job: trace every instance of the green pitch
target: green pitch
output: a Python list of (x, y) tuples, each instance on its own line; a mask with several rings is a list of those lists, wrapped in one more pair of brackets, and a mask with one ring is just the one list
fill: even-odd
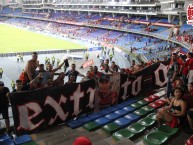
[(41, 34), (37, 34), (37, 33), (24, 30), (5, 25), (0, 25), (0, 53), (20, 52), (28, 52), (46, 50), (53, 50), (58, 49), (56, 50), (61, 50), (80, 49), (85, 47), (82, 45), (68, 41), (63, 40), (47, 36)]

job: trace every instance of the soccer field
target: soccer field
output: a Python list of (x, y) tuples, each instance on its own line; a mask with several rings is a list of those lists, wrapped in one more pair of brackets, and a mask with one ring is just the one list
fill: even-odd
[(32, 32), (9, 26), (1, 24), (0, 25), (0, 53), (20, 52), (28, 52), (46, 50), (53, 50), (58, 49), (56, 50), (61, 50), (80, 49), (85, 47), (82, 45), (68, 41), (63, 40), (51, 37), (45, 35)]

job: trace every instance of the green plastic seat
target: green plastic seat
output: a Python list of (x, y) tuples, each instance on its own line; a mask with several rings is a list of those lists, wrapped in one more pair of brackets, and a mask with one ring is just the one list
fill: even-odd
[(147, 116), (147, 117), (151, 119), (156, 120), (156, 113), (152, 113)]
[(135, 134), (143, 132), (146, 128), (146, 127), (139, 124), (139, 123), (135, 123), (126, 128), (129, 130), (129, 131)]
[(144, 136), (143, 141), (144, 144), (147, 145), (161, 145), (165, 143), (168, 139), (169, 137), (157, 131), (156, 132), (152, 132)]
[(30, 142), (28, 142), (21, 145), (38, 145), (36, 142), (32, 141)]
[(146, 111), (151, 112), (155, 109), (149, 106), (145, 106), (140, 109), (142, 109)]
[(119, 128), (120, 127), (116, 124), (114, 123), (110, 123), (102, 127), (103, 130), (110, 134), (111, 134), (118, 130)]
[(144, 106), (148, 104), (148, 102), (143, 100), (139, 100), (141, 101), (136, 102)]
[(172, 128), (166, 125), (162, 125), (164, 126), (159, 126), (161, 127), (157, 128), (157, 132), (158, 131), (163, 134), (169, 136), (171, 136), (177, 133), (179, 129), (177, 128)]
[(126, 129), (122, 129), (117, 132), (113, 133), (112, 138), (113, 136), (113, 140), (114, 138), (117, 142), (118, 141), (124, 138), (128, 138), (129, 139), (135, 135), (135, 134), (131, 132)]
[(137, 109), (143, 106), (143, 105), (138, 103), (134, 103), (129, 106), (136, 108), (134, 109)]
[(101, 127), (99, 126), (101, 125), (96, 124), (98, 123), (92, 122), (88, 122), (90, 123), (86, 123), (83, 127), (88, 131), (93, 131)]
[(148, 112), (148, 111), (141, 109), (139, 109), (135, 111), (134, 110), (134, 114), (141, 116), (143, 116), (147, 114)]
[(140, 125), (148, 127), (154, 124), (155, 122), (156, 121), (147, 117), (146, 117), (138, 121), (138, 122)]

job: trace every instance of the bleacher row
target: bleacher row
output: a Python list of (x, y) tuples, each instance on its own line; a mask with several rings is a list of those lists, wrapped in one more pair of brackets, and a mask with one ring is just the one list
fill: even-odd
[[(155, 111), (161, 107), (165, 105), (166, 102), (161, 99), (165, 95), (164, 90), (160, 92), (145, 98), (141, 97), (137, 97), (132, 99), (130, 99), (122, 103), (112, 107), (103, 110), (97, 113), (93, 113), (85, 115), (83, 115), (75, 119), (70, 121), (67, 123), (70, 127), (74, 129), (79, 127), (83, 127), (84, 128), (88, 131), (94, 131), (98, 129), (103, 129), (106, 133), (110, 134), (115, 141), (119, 141), (124, 139), (125, 138), (131, 139), (138, 136), (140, 134), (146, 130), (152, 127), (156, 122)], [(165, 143), (171, 136), (177, 133), (178, 129), (176, 128), (173, 129), (168, 126), (164, 125), (156, 129), (156, 131), (151, 132), (144, 136), (143, 140), (144, 144), (149, 145), (157, 145)]]
[[(156, 122), (156, 110), (164, 106), (166, 102), (162, 99), (165, 94), (165, 90), (164, 90), (144, 98), (143, 96), (140, 96), (129, 99), (119, 104), (100, 111), (87, 114), (81, 115), (67, 122), (67, 125), (73, 129), (79, 128), (83, 128), (89, 132), (92, 132), (101, 129), (106, 133), (110, 135), (115, 142), (123, 140), (126, 138), (132, 140), (138, 137), (138, 136), (146, 131), (148, 131), (143, 138), (143, 143), (146, 145), (158, 145), (165, 144), (172, 136), (176, 135), (179, 130), (178, 128), (171, 128), (168, 126), (164, 125), (155, 129), (153, 127), (155, 126)], [(15, 145), (13, 144), (20, 145), (35, 145), (37, 144), (35, 140), (33, 141), (31, 136), (25, 135), (17, 137), (13, 136), (13, 138), (6, 134), (0, 136), (0, 145)], [(193, 145), (193, 136), (187, 141), (186, 145)], [(153, 128), (152, 132), (148, 130)]]

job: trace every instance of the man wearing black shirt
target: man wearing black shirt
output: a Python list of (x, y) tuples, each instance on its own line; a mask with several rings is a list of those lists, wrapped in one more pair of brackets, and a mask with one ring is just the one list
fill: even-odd
[(10, 124), (8, 112), (9, 100), (8, 102), (9, 90), (7, 87), (4, 87), (4, 84), (1, 80), (0, 82), (0, 113), (2, 114), (3, 118), (4, 120), (5, 118), (5, 123), (7, 132), (11, 131), (10, 130)]
[(71, 70), (69, 70), (66, 74), (65, 72), (66, 77), (67, 75), (70, 81), (70, 75), (74, 75), (75, 77), (75, 83), (78, 75), (82, 77), (86, 77), (84, 75), (79, 72), (75, 69), (76, 67), (76, 65), (74, 64), (71, 65)]

